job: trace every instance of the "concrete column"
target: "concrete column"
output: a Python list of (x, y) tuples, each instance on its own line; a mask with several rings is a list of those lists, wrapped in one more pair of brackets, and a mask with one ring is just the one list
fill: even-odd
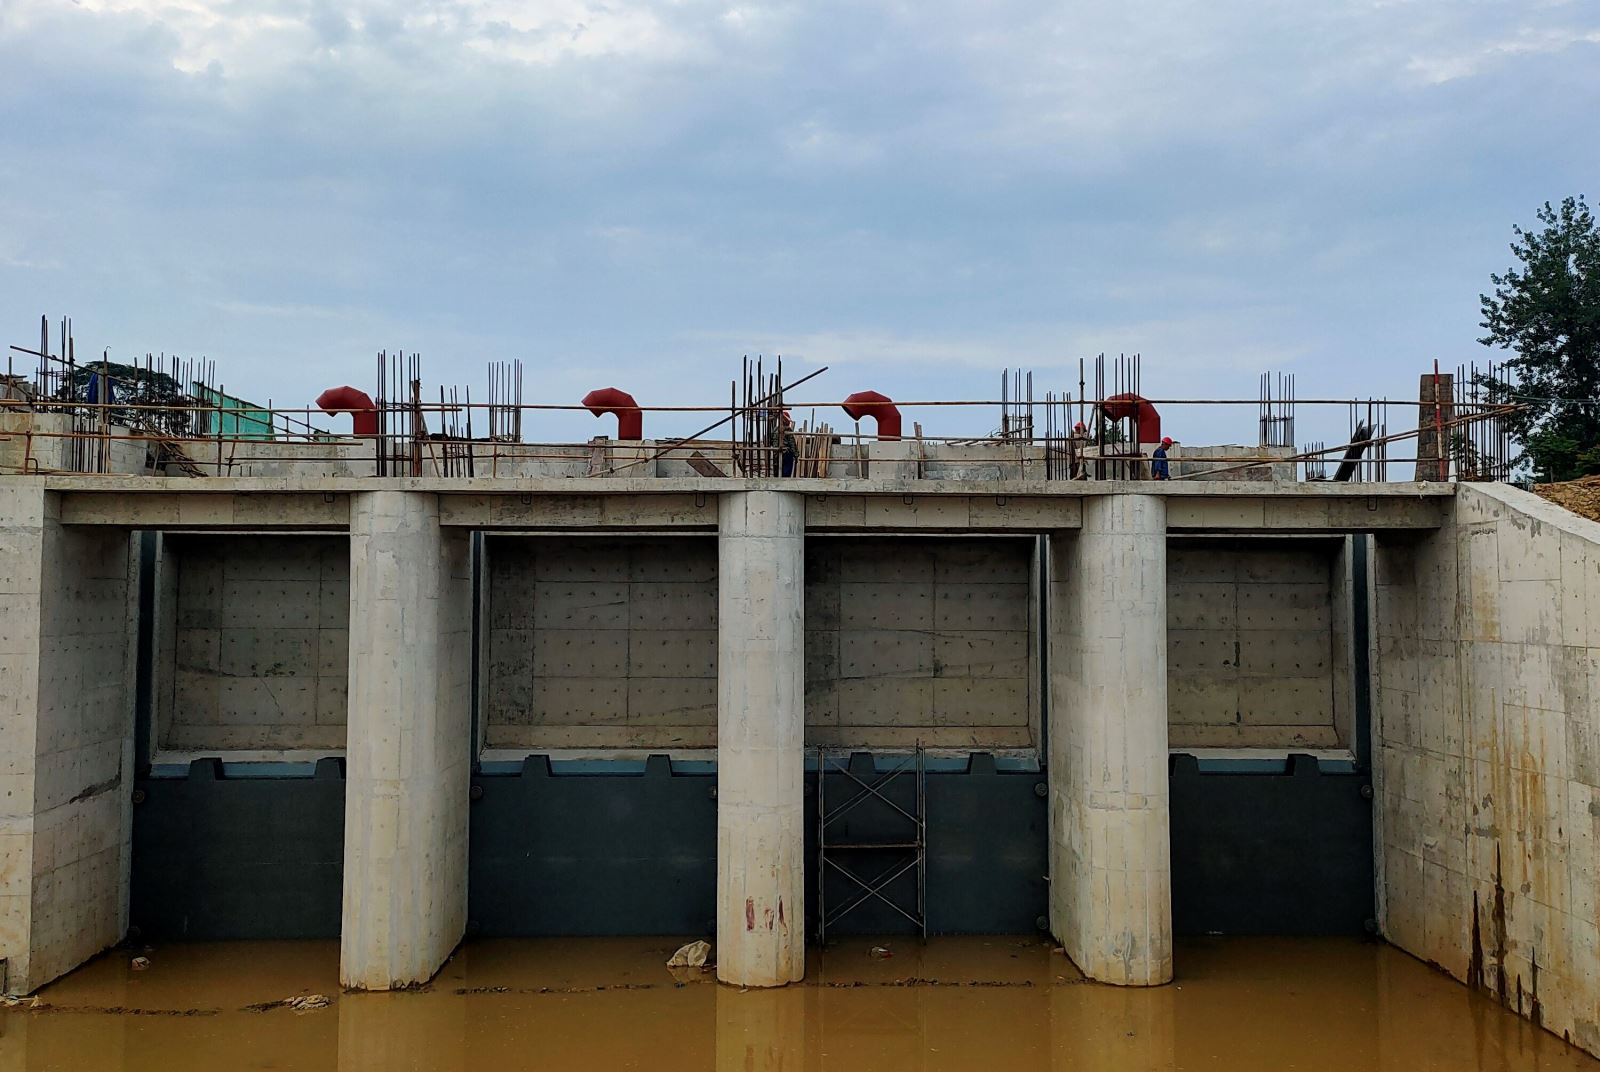
[(798, 494), (766, 491), (722, 494), (719, 503), (718, 859), (717, 962), (719, 980), (739, 986), (780, 986), (804, 977), (804, 498)]
[(1165, 499), (1147, 494), (1115, 494), (1084, 498), (1082, 531), (1051, 536), (1051, 681), (1049, 749), (1051, 875), (1050, 920), (1052, 932), (1078, 967), (1093, 980), (1124, 985), (1155, 985), (1172, 979), (1167, 737), (1166, 582)]
[(126, 932), (131, 841), (135, 606), (130, 593), (129, 536), (119, 528), (70, 528), (59, 523), (59, 499), (38, 481), (19, 479), (0, 490), (0, 984), (7, 993), (27, 993), (59, 977), (121, 939)]
[(463, 937), (466, 915), (468, 814), (470, 783), (470, 654), (471, 598), (468, 531), (441, 529), (437, 495), (382, 491), (351, 495), (351, 589), (344, 887), (341, 941), (341, 980), (348, 988), (382, 990), (420, 984), (431, 978)]

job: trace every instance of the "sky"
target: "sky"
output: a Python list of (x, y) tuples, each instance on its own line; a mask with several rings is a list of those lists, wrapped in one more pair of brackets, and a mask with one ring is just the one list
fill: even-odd
[[(73, 317), (78, 351), (129, 360), (150, 351), (213, 359), (230, 394), (303, 406), (328, 385), (375, 386), (377, 350), (420, 352), (426, 392), (445, 382), (484, 392), (488, 361), (522, 360), (525, 402), (575, 403), (591, 387), (618, 385), (647, 405), (724, 404), (744, 354), (782, 355), (788, 379), (828, 366), (790, 400), (825, 404), (870, 387), (898, 399), (995, 399), (1003, 368), (1032, 369), (1035, 391), (1076, 391), (1080, 358), (1138, 352), (1149, 398), (1255, 398), (1261, 371), (1294, 373), (1300, 397), (1415, 396), (1420, 372), (1497, 356), (1480, 345), (1478, 297), (1509, 264), (1512, 223), (1532, 224), (1540, 203), (1594, 190), (1600, 167), (1600, 0), (1420, 0), (1023, 2), (759, 3), (605, 0), (0, 0), (0, 343), (37, 344), (39, 315)], [(1168, 407), (1166, 430), (1186, 442), (1255, 442), (1255, 407)], [(999, 425), (997, 406), (913, 414), (930, 434), (981, 435)], [(613, 429), (586, 414), (542, 413), (524, 423), (528, 440), (580, 439)], [(1300, 406), (1299, 439), (1338, 440), (1344, 410)], [(684, 413), (647, 415), (646, 435), (687, 434), (705, 421)]]

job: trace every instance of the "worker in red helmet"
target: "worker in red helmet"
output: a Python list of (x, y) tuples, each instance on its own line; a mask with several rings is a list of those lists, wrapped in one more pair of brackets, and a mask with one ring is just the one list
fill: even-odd
[(1170, 480), (1170, 473), (1168, 457), (1168, 450), (1173, 444), (1172, 437), (1164, 436), (1152, 456), (1152, 477), (1156, 480)]

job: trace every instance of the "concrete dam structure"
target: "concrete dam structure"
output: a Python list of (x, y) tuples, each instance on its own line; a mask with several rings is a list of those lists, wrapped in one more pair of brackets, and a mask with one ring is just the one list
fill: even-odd
[(469, 936), (666, 935), (713, 940), (717, 979), (739, 987), (781, 987), (805, 976), (809, 943), (858, 934), (1049, 934), (1090, 981), (1160, 987), (1184, 972), (1175, 936), (1375, 934), (1591, 1052), (1600, 1052), (1600, 953), (1594, 883), (1600, 764), (1597, 694), (1600, 527), (1500, 482), (1298, 480), (1292, 447), (1173, 449), (1171, 480), (1152, 480), (1140, 454), (1023, 443), (935, 444), (886, 438), (842, 452), (751, 464), (740, 441), (496, 444), (490, 475), (407, 444), (403, 467), (360, 436), (255, 442), (240, 462), (235, 440), (110, 436), (87, 472), (77, 432), (62, 433), (41, 468), (51, 413), (4, 410), (7, 450), (26, 452), (0, 492), (0, 965), (7, 994), (29, 994), (126, 939), (338, 938), (340, 982), (357, 990), (425, 985)]
[(1171, 980), (1173, 929), (1241, 933), (1260, 912), (1268, 930), (1377, 928), (1384, 938), (1593, 1045), (1593, 942), (1590, 690), (1596, 647), (1586, 613), (1600, 578), (1599, 527), (1503, 485), (1043, 484), (658, 480), (183, 479), (60, 476), (3, 478), (6, 881), (1, 929), (8, 992), (30, 992), (140, 929), (204, 937), (339, 934), (345, 984), (380, 989), (426, 982), (468, 933), (715, 933), (719, 978), (742, 986), (778, 986), (801, 975), (817, 894), (817, 757), (843, 754), (864, 783), (920, 745), (926, 767), (924, 911), (933, 931), (1008, 931), (1040, 921), (1091, 979), (1140, 986)]

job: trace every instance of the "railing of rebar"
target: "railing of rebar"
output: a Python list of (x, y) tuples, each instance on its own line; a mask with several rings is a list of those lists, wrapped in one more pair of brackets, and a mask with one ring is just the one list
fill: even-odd
[(1258, 444), (1263, 447), (1292, 447), (1295, 440), (1295, 378), (1293, 374), (1263, 372), (1260, 379), (1260, 411), (1258, 417)]
[[(639, 410), (658, 414), (731, 412), (736, 435), (726, 439), (655, 440), (642, 446), (602, 440), (561, 443), (534, 443), (470, 436), (468, 429), (495, 425), (473, 422), (472, 413), (495, 412), (498, 427), (525, 427), (521, 413), (584, 411), (580, 405), (476, 403), (443, 394), (439, 402), (425, 402), (404, 383), (409, 399), (382, 402), (380, 434), (371, 438), (326, 431), (311, 423), (321, 412), (312, 408), (244, 407), (213, 403), (92, 402), (60, 398), (0, 399), (0, 414), (65, 413), (72, 417), (66, 430), (31, 427), (11, 430), (9, 438), (70, 441), (62, 472), (104, 472), (108, 444), (120, 440), (143, 442), (153, 451), (193, 452), (189, 460), (209, 473), (226, 474), (256, 463), (321, 461), (372, 465), (379, 475), (491, 476), (524, 462), (591, 459), (599, 448), (607, 453), (594, 472), (624, 475), (647, 459), (685, 460), (697, 451), (728, 475), (781, 475), (786, 444), (773, 431), (785, 407), (774, 402), (741, 407), (736, 395), (729, 409), (709, 406), (639, 406)], [(1072, 435), (1074, 408), (1097, 410), (1099, 403), (1046, 393), (1042, 436), (920, 436), (926, 466), (993, 461), (998, 446), (1043, 479), (1066, 479), (1076, 470), (1101, 479), (1140, 479), (1148, 476), (1149, 458), (1118, 445), (1136, 435), (1133, 419), (1106, 423), (1085, 439)], [(1358, 479), (1385, 480), (1388, 463), (1418, 460), (1391, 454), (1390, 445), (1416, 436), (1416, 432), (1388, 433), (1388, 407), (1419, 407), (1423, 402), (1317, 399), (1296, 404), (1345, 406), (1352, 426), (1349, 441), (1332, 447), (1317, 443), (1297, 456), (1181, 453), (1174, 461), (1217, 464), (1227, 471), (1251, 466), (1305, 463), (1308, 479), (1326, 457), (1343, 453), (1351, 441), (1368, 445), (1358, 464)], [(1516, 407), (1483, 401), (1484, 391), (1463, 374), (1447, 438), (1456, 479), (1506, 479), (1510, 474), (1510, 447), (1503, 417)], [(842, 430), (831, 437), (840, 448), (830, 457), (830, 475), (867, 475), (866, 438)], [(226, 433), (225, 418), (261, 414), (270, 420), (274, 438)], [(1259, 405), (1259, 399), (1168, 399), (1152, 401), (1179, 412), (1184, 406)], [(897, 402), (902, 409), (996, 406), (978, 399)], [(775, 378), (763, 370), (752, 376), (747, 398), (771, 391)], [(177, 435), (161, 430), (179, 423), (175, 415), (187, 415), (191, 427), (202, 424), (208, 434)], [(789, 410), (837, 410), (839, 402), (789, 404)], [(8, 471), (40, 471), (25, 461)], [(134, 426), (120, 426), (113, 418), (132, 418)], [(1124, 386), (1114, 376), (1105, 386)]]
[[(66, 431), (25, 424), (22, 471), (43, 468), (33, 441), (67, 440), (48, 460), (69, 472), (105, 472), (116, 440), (144, 441), (147, 465), (177, 464), (187, 472), (229, 473), (286, 459), (371, 465), (376, 475), (492, 475), (532, 462), (567, 461), (586, 474), (627, 476), (663, 459), (685, 459), (697, 472), (735, 476), (868, 475), (870, 462), (859, 424), (836, 432), (815, 414), (838, 409), (839, 402), (789, 403), (786, 394), (825, 369), (784, 384), (781, 359), (744, 358), (740, 376), (731, 383), (728, 404), (638, 406), (648, 414), (723, 414), (721, 419), (686, 437), (630, 445), (596, 439), (578, 443), (526, 443), (524, 414), (587, 411), (581, 404), (524, 403), (521, 361), (490, 362), (487, 398), (474, 403), (470, 390), (439, 387), (437, 405), (422, 390), (422, 363), (416, 352), (377, 353), (376, 436), (339, 435), (324, 428), (328, 415), (312, 408), (264, 406), (229, 397), (216, 377), (216, 362), (148, 354), (129, 363), (77, 359), (71, 318), (60, 319), (52, 352), (52, 324), (41, 316), (37, 349), (13, 345), (7, 352), (7, 387), (31, 413), (66, 413)], [(1184, 407), (1257, 406), (1259, 456), (1178, 454), (1185, 476), (1209, 476), (1286, 463), (1309, 479), (1326, 475), (1325, 457), (1344, 453), (1335, 479), (1386, 481), (1392, 444), (1417, 436), (1430, 478), (1509, 479), (1514, 452), (1505, 417), (1515, 396), (1502, 366), (1459, 368), (1448, 393), (1435, 366), (1432, 401), (1297, 399), (1293, 374), (1262, 373), (1257, 398), (1143, 399), (1140, 354), (1102, 354), (1079, 360), (1077, 393), (1045, 391), (1042, 436), (1031, 370), (1003, 370), (998, 400), (897, 401), (905, 413), (999, 406), (999, 426), (987, 436), (937, 436), (912, 421), (916, 475), (937, 474), (937, 466), (998, 460), (1025, 478), (1143, 479), (1151, 474), (1140, 432), (1148, 406), (1166, 409), (1167, 431), (1177, 430)], [(1299, 405), (1345, 407), (1348, 423), (1346, 442), (1330, 448), (1319, 442), (1297, 456), (1267, 453), (1292, 449)], [(1420, 406), (1418, 421), (1432, 424), (1430, 445), (1417, 433), (1389, 434), (1388, 406)], [(798, 427), (790, 413), (811, 410), (812, 420)], [(17, 357), (33, 366), (16, 375)], [(725, 426), (725, 440), (706, 438)]]

